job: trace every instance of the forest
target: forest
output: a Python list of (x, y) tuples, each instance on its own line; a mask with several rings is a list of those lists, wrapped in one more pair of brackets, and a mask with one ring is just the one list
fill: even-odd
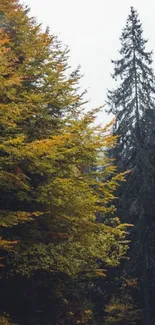
[(132, 6), (120, 39), (119, 60), (112, 60), (114, 89), (108, 89), (104, 107), (108, 114), (113, 113), (114, 119), (104, 127), (95, 123), (97, 114), (104, 108), (89, 110), (85, 109), (86, 104), (85, 95), (80, 86), (82, 76), (79, 67), (74, 71), (70, 70), (68, 61), (70, 53), (68, 49), (47, 27), (45, 31), (35, 18), (30, 17), (30, 8), (17, 0), (0, 0), (0, 325), (155, 325), (155, 134), (155, 76), (152, 66), (152, 52), (147, 51), (147, 41), (143, 36), (143, 27), (137, 12)]

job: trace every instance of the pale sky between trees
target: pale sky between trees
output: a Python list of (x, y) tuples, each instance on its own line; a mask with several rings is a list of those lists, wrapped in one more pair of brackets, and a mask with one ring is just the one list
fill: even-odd
[[(154, 51), (153, 57), (154, 61), (153, 67), (155, 70), (155, 0), (149, 0), (75, 0), (26, 0), (21, 2), (30, 6), (31, 10), (31, 15), (37, 17), (37, 21), (45, 26), (49, 25), (51, 34), (57, 35), (62, 42), (70, 48), (70, 55), (69, 64), (74, 68), (81, 64), (81, 73), (85, 75), (81, 81), (81, 87), (88, 90), (87, 97), (90, 101), (87, 107), (94, 108), (104, 104), (106, 97), (106, 92), (107, 88), (111, 89), (114, 84), (110, 75), (112, 71), (112, 65), (110, 59), (118, 59), (118, 52), (120, 45), (119, 37), (124, 26), (131, 7), (132, 6), (138, 11), (140, 19), (143, 25), (144, 33), (144, 38), (149, 39), (147, 48)], [(98, 119), (98, 121), (104, 124), (111, 119), (103, 110)]]

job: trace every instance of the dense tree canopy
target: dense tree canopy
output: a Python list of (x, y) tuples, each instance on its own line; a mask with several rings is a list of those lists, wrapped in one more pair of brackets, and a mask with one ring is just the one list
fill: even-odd
[[(2, 239), (1, 246), (10, 246), (10, 241), (15, 248), (8, 252), (2, 251), (3, 265), (1, 272), (1, 313), (5, 323), (9, 322), (3, 312), (9, 312), (15, 322), (22, 325), (35, 324), (65, 324), (69, 322), (81, 324), (93, 322), (92, 312), (87, 295), (89, 279), (104, 276), (107, 268), (118, 265), (120, 261), (124, 256), (128, 245), (125, 239), (126, 235), (126, 225), (120, 223), (119, 218), (115, 216), (115, 209), (113, 202), (119, 181), (124, 181), (124, 175), (116, 173), (116, 168), (106, 154), (106, 149), (115, 146), (116, 138), (109, 133), (110, 126), (103, 128), (93, 126), (96, 110), (88, 113), (84, 112), (84, 99), (79, 90), (79, 82), (80, 76), (79, 69), (69, 74), (67, 59), (69, 53), (56, 38), (50, 35), (48, 29), (44, 33), (36, 21), (28, 16), (28, 9), (23, 6), (16, 0), (2, 0), (0, 6), (0, 64), (1, 74), (0, 81), (1, 87), (0, 106), (0, 222)], [(48, 305), (55, 305), (52, 316), (49, 310), (44, 311)], [(13, 302), (15, 299), (22, 308), (18, 310)], [(81, 304), (80, 297), (82, 293), (86, 303)], [(39, 300), (41, 290), (45, 301)], [(36, 292), (38, 296), (38, 305), (35, 299)], [(83, 288), (82, 279), (86, 280)], [(66, 288), (66, 281), (71, 289)], [(74, 291), (78, 294), (75, 300)], [(57, 285), (53, 287), (53, 280)], [(47, 280), (49, 284), (47, 291)]]

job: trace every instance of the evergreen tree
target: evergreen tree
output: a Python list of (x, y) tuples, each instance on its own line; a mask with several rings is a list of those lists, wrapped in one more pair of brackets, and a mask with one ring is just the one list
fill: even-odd
[[(71, 293), (67, 294), (65, 284), (77, 279), (96, 276), (101, 277), (105, 275), (104, 269), (119, 264), (120, 259), (124, 257), (127, 247), (125, 225), (121, 224), (118, 218), (110, 220), (115, 211), (113, 201), (119, 181), (125, 179), (122, 174), (117, 175), (115, 166), (111, 166), (107, 156), (103, 161), (103, 148), (112, 147), (115, 142), (115, 137), (108, 135), (109, 126), (104, 129), (92, 126), (95, 117), (96, 111), (84, 114), (82, 105), (83, 97), (79, 94), (78, 83), (80, 78), (78, 69), (69, 75), (67, 61), (68, 53), (57, 40), (54, 36), (50, 36), (48, 30), (44, 33), (34, 19), (28, 17), (28, 9), (23, 6), (16, 0), (2, 0), (0, 4), (1, 36), (1, 44), (0, 55), (1, 64), (0, 127), (0, 220), (1, 232), (5, 240), (12, 239), (17, 241), (14, 251), (4, 255), (4, 266), (1, 272), (1, 285), (4, 289), (0, 294), (2, 318), (4, 311), (9, 311), (17, 323), (26, 325), (31, 324), (65, 324), (63, 318), (65, 314), (68, 321), (76, 324), (76, 312), (78, 311), (77, 321), (82, 323), (90, 320), (92, 314), (87, 305), (81, 306), (79, 295), (73, 306), (70, 298), (74, 297), (73, 286)], [(43, 289), (45, 293), (44, 300), (51, 304), (56, 300), (56, 310), (60, 309), (59, 313), (60, 319), (54, 319), (39, 293)], [(53, 277), (58, 285), (53, 288), (49, 287), (47, 292), (47, 279), (52, 285)], [(18, 298), (19, 304), (23, 303), (21, 310), (17, 310), (14, 303)], [(26, 308), (29, 303), (35, 309), (29, 313)], [(98, 214), (102, 215), (102, 223), (96, 222)], [(97, 166), (103, 166), (102, 172), (95, 171)], [(39, 296), (37, 305), (35, 296), (37, 291)], [(81, 286), (76, 292), (82, 292)], [(12, 291), (12, 277), (14, 282)], [(81, 309), (79, 313), (78, 303)], [(17, 297), (17, 292), (21, 294)]]
[(108, 111), (115, 115), (115, 120), (113, 133), (118, 136), (118, 141), (116, 149), (112, 150), (111, 155), (115, 158), (119, 170), (131, 170), (127, 178), (127, 182), (122, 186), (119, 193), (120, 197), (118, 205), (119, 208), (118, 213), (125, 220), (134, 224), (131, 236), (132, 240), (130, 251), (130, 261), (126, 267), (130, 268), (130, 272), (135, 272), (139, 279), (143, 298), (143, 305), (145, 313), (145, 325), (151, 325), (151, 310), (152, 280), (150, 283), (150, 275), (155, 276), (154, 260), (155, 246), (155, 219), (154, 215), (155, 207), (154, 199), (155, 191), (155, 171), (154, 164), (155, 152), (154, 148), (155, 112), (155, 79), (152, 67), (152, 52), (146, 51), (146, 45), (147, 41), (143, 39), (143, 34), (142, 25), (139, 20), (138, 15), (134, 8), (132, 8), (121, 37), (121, 42), (120, 59), (116, 61), (112, 61), (114, 65), (114, 72), (113, 77), (117, 83), (116, 89), (108, 92)]

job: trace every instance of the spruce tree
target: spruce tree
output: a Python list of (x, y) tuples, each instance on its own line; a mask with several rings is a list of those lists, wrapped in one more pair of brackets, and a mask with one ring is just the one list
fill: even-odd
[[(126, 268), (138, 276), (143, 298), (143, 305), (145, 313), (145, 325), (151, 325), (151, 297), (152, 291), (151, 287), (154, 282), (155, 272), (155, 263), (154, 259), (155, 247), (155, 202), (154, 198), (155, 194), (155, 174), (154, 161), (155, 155), (154, 144), (155, 136), (154, 132), (155, 128), (155, 79), (152, 67), (152, 52), (146, 51), (146, 45), (147, 41), (143, 38), (143, 29), (135, 9), (132, 7), (125, 27), (120, 38), (121, 42), (120, 59), (116, 61), (112, 61), (114, 68), (113, 77), (117, 84), (116, 88), (108, 92), (108, 111), (115, 115), (115, 121), (113, 129), (113, 133), (118, 136), (117, 148), (110, 153), (116, 160), (117, 165), (120, 171), (130, 170), (127, 178), (127, 182), (121, 188), (119, 192), (118, 213), (125, 220), (134, 224), (131, 236), (132, 240), (130, 251), (130, 260)], [(153, 278), (150, 282), (150, 274)]]

